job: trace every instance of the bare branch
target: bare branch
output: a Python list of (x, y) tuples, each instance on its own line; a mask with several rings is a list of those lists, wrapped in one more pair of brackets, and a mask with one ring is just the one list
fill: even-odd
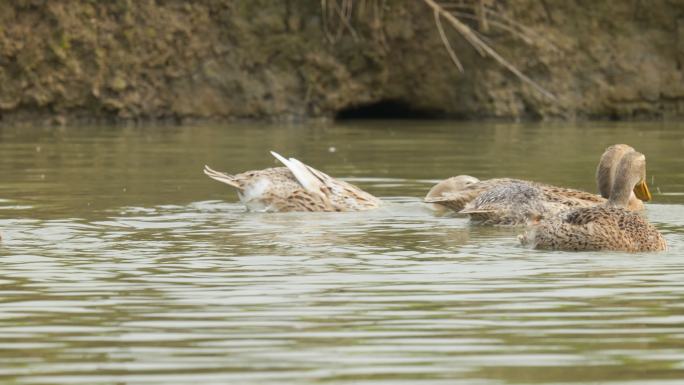
[[(461, 36), (467, 41), (483, 56), (488, 56), (492, 58), (515, 75), (524, 82), (531, 86), (544, 96), (552, 100), (556, 100), (555, 96), (523, 73), (475, 34), (469, 27), (433, 0), (423, 0), (427, 5), (431, 7), (437, 16), (444, 17)], [(440, 18), (436, 16), (436, 21)]]
[(440, 18), (440, 14), (435, 10), (434, 12), (435, 22), (441, 38), (444, 45), (452, 60), (462, 74), (465, 71), (461, 63), (456, 54), (452, 48), (450, 43), (442, 26)]

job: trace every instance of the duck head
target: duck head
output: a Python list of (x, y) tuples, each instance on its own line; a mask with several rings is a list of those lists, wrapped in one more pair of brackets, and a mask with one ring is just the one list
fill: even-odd
[(451, 192), (461, 191), (468, 186), (479, 182), (479, 179), (468, 175), (460, 175), (448, 178), (438, 183), (431, 188), (427, 194), (425, 198), (429, 198), (440, 197)]
[[(596, 172), (596, 180), (599, 192), (601, 196), (607, 199), (610, 197), (611, 191), (614, 183), (616, 171), (619, 163), (625, 154), (637, 151), (632, 147), (625, 144), (617, 144), (607, 147), (600, 159)], [(644, 204), (632, 191), (627, 208), (633, 211), (639, 211), (644, 209)]]
[(652, 197), (646, 183), (646, 160), (644, 155), (635, 151), (624, 154), (617, 165), (615, 170), (614, 179), (609, 198), (608, 204), (614, 206), (623, 207), (627, 207), (632, 193), (638, 198), (644, 201), (650, 201)]
[(625, 154), (636, 151), (633, 147), (625, 144), (616, 144), (606, 148), (600, 159), (596, 172), (596, 179), (600, 195), (605, 198), (609, 198), (613, 184), (618, 164)]
[[(465, 189), (469, 186), (479, 182), (479, 179), (468, 175), (459, 175), (457, 176), (451, 177), (444, 180), (432, 187), (425, 197), (426, 200), (432, 198), (439, 198), (449, 194), (461, 191)], [(444, 214), (452, 211), (445, 206), (438, 204), (429, 204), (429, 206), (438, 215)]]

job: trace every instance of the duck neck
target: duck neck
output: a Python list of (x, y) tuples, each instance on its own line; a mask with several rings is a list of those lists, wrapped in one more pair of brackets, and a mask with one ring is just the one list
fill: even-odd
[(609, 206), (621, 207), (625, 208), (628, 206), (632, 190), (632, 189), (627, 182), (626, 178), (616, 178), (613, 185), (608, 202)]
[(613, 174), (614, 170), (604, 164), (604, 160), (602, 157), (602, 161), (598, 166), (596, 174), (596, 180), (600, 195), (605, 198), (609, 198), (611, 191), (611, 186), (613, 182)]

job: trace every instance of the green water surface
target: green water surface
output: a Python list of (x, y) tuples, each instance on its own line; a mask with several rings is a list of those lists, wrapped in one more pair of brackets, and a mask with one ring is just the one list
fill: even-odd
[[(521, 124), (377, 121), (339, 124), (279, 125), (255, 124), (127, 127), (1, 128), (0, 137), (0, 384), (583, 384), (684, 384), (684, 123)], [(548, 252), (524, 249), (515, 241), (520, 229), (475, 227), (457, 216), (436, 216), (420, 199), (439, 179), (463, 173), (483, 178), (510, 176), (595, 191), (594, 168), (603, 149), (613, 143), (629, 143), (647, 156), (648, 177), (655, 200), (647, 206), (649, 219), (664, 233), (671, 250), (654, 254)], [(231, 189), (202, 175), (204, 163), (229, 173), (275, 166), (270, 149), (299, 159), (331, 175), (350, 181), (387, 201), (381, 209), (359, 213), (247, 213)]]

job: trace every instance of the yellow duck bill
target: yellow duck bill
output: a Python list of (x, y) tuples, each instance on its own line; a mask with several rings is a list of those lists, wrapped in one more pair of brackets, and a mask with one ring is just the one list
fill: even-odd
[(633, 192), (635, 193), (636, 197), (643, 201), (649, 201), (653, 198), (649, 190), (645, 181), (642, 181), (635, 185)]

